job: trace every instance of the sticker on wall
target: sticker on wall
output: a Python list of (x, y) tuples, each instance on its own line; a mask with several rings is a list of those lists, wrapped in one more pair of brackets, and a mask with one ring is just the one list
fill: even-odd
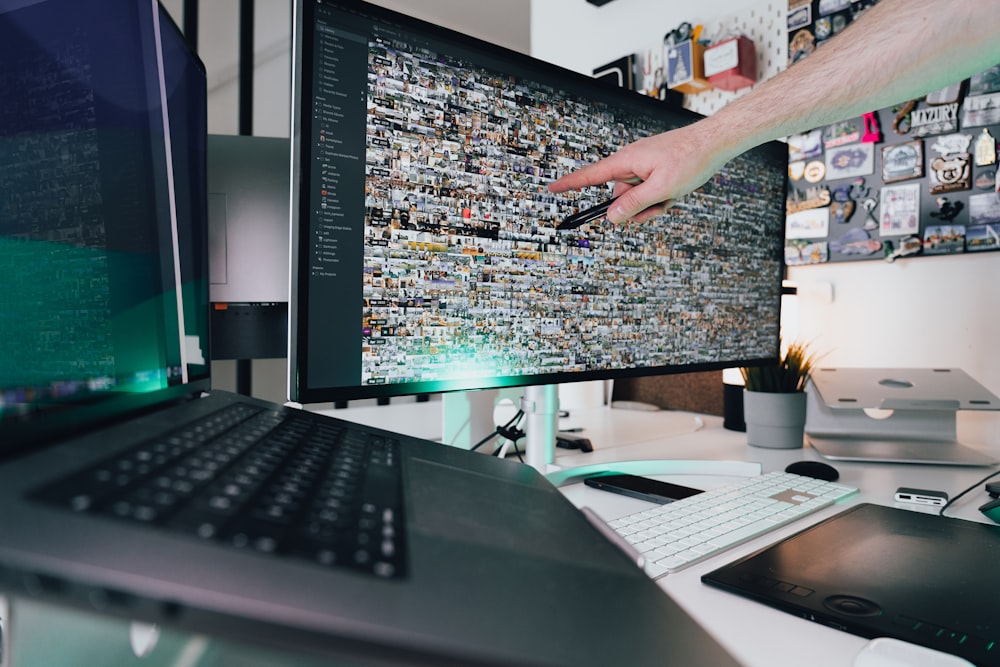
[(840, 185), (833, 188), (831, 192), (832, 200), (835, 202), (842, 202), (854, 201), (851, 195), (853, 186), (848, 184), (849, 185)]
[(965, 225), (941, 225), (927, 227), (924, 232), (923, 249), (923, 254), (950, 254), (965, 252), (966, 229)]
[(916, 106), (916, 100), (911, 100), (892, 107), (892, 113), (894, 114), (893, 127), (895, 133), (901, 135), (908, 134), (912, 128), (910, 118), (910, 114)]
[(967, 251), (972, 252), (1000, 249), (1000, 223), (992, 223), (984, 225), (968, 227), (966, 233), (966, 247)]
[(830, 217), (832, 221), (838, 224), (843, 224), (848, 223), (854, 212), (856, 207), (855, 201), (838, 202), (836, 201), (830, 204)]
[(786, 214), (791, 214), (811, 209), (821, 208), (830, 204), (831, 198), (828, 188), (819, 186), (814, 186), (803, 190), (793, 189), (786, 199)]
[(923, 141), (918, 139), (909, 142), (882, 147), (882, 177), (884, 182), (893, 182), (922, 177), (924, 173), (923, 164)]
[(918, 236), (912, 235), (899, 240), (894, 249), (891, 242), (886, 242), (886, 250), (885, 258), (890, 264), (897, 258), (910, 256), (918, 254), (922, 251), (923, 245), (922, 241)]
[(962, 88), (962, 82), (958, 82), (927, 94), (925, 98), (926, 103), (930, 105), (936, 105), (953, 104), (959, 102)]
[(996, 65), (988, 69), (971, 77), (969, 83), (969, 94), (974, 95), (1000, 92), (1000, 65)]
[(789, 64), (793, 64), (803, 59), (814, 52), (816, 47), (815, 41), (815, 37), (809, 29), (802, 29), (794, 33), (790, 40), (788, 50), (788, 58)]
[(882, 141), (882, 135), (877, 115), (875, 112), (868, 112), (862, 116), (864, 131), (861, 138), (862, 143), (877, 143)]
[(870, 230), (876, 229), (879, 227), (879, 223), (873, 214), (878, 205), (878, 200), (874, 197), (866, 197), (861, 203), (862, 208), (866, 211), (866, 218), (863, 225), (863, 229)]
[(920, 137), (958, 131), (958, 103), (940, 105), (917, 106), (910, 111), (908, 115), (910, 131), (913, 135)]
[(839, 254), (846, 255), (867, 256), (875, 253), (881, 250), (883, 246), (882, 242), (871, 238), (868, 232), (862, 229), (855, 228), (850, 230), (843, 236), (836, 240), (830, 242), (830, 250)]
[(993, 137), (988, 128), (983, 128), (982, 132), (978, 135), (975, 145), (975, 162), (976, 166), (988, 166), (996, 163), (997, 159), (997, 146), (996, 139)]
[(818, 183), (823, 180), (826, 175), (826, 166), (822, 161), (814, 160), (805, 165), (803, 176), (808, 183)]
[(924, 230), (924, 253), (930, 255), (942, 255), (965, 251), (965, 225), (941, 225), (934, 227), (929, 227)]
[(952, 201), (944, 195), (935, 197), (935, 202), (937, 209), (930, 212), (930, 216), (942, 221), (943, 222), (952, 222), (964, 208), (964, 203), (960, 201)]
[(860, 119), (852, 119), (829, 125), (823, 129), (823, 143), (825, 148), (829, 149), (853, 143), (859, 142), (862, 136)]
[(831, 17), (822, 17), (817, 19), (814, 26), (814, 34), (817, 42), (822, 42), (833, 35), (833, 26)]
[(853, 180), (850, 186), (850, 198), (856, 201), (861, 201), (867, 198), (870, 194), (870, 188), (863, 177), (858, 177)]
[(790, 162), (788, 168), (788, 176), (791, 181), (801, 181), (804, 175), (806, 162), (802, 161)]
[(794, 266), (823, 263), (828, 261), (829, 257), (828, 242), (824, 241), (812, 241), (805, 239), (793, 239), (788, 241), (784, 251), (786, 265), (790, 266)]
[(971, 175), (971, 156), (968, 152), (972, 136), (964, 134), (953, 134), (935, 138), (929, 147), (940, 155), (929, 162), (930, 171), (929, 185), (931, 194), (940, 194), (971, 189), (972, 182)]
[(965, 237), (966, 229), (964, 225), (943, 225), (939, 226), (930, 226), (925, 229), (923, 243), (923, 253), (928, 254), (950, 254), (964, 252), (965, 246)]
[(989, 193), (985, 194), (980, 194), (970, 195), (969, 200), (969, 220), (971, 225), (981, 225), (989, 223), (1000, 223), (1000, 193)]
[(1000, 92), (967, 97), (963, 106), (963, 114), (962, 119), (963, 127), (973, 127), (1000, 124)]
[(820, 0), (818, 7), (818, 16), (826, 16), (833, 13), (845, 10), (850, 9), (851, 5), (851, 0)]
[(826, 156), (827, 178), (833, 180), (873, 174), (874, 169), (874, 144), (854, 144), (827, 151)]
[(789, 162), (805, 161), (819, 156), (823, 153), (822, 134), (822, 129), (816, 129), (807, 133), (793, 135), (788, 138), (789, 156)]
[(829, 235), (829, 208), (815, 208), (789, 214), (786, 218), (786, 239), (801, 239), (822, 238)]
[(889, 186), (882, 188), (880, 195), (879, 210), (879, 228), (881, 236), (902, 236), (919, 233), (920, 195), (920, 183), (903, 185)]
[(996, 170), (988, 170), (980, 173), (976, 178), (974, 184), (977, 189), (986, 190), (994, 190), (996, 182)]
[(789, 33), (795, 30), (806, 27), (812, 23), (812, 8), (811, 1), (794, 8), (789, 8), (787, 19), (787, 25)]

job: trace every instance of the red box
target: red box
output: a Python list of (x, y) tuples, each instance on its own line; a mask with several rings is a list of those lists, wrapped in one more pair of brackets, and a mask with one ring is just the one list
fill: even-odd
[(756, 83), (756, 57), (754, 43), (745, 36), (742, 35), (719, 42), (706, 49), (704, 55), (704, 74), (715, 88), (729, 91), (733, 91), (748, 87)]

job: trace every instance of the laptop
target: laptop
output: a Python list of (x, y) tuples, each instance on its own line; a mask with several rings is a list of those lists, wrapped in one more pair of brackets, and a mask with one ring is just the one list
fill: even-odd
[[(0, 591), (176, 628), (301, 651), (350, 665), (727, 665), (736, 662), (615, 546), (606, 541), (562, 495), (530, 467), (225, 392), (210, 390), (205, 184), (205, 74), (162, 8), (149, 0), (104, 0), (100, 10), (74, 0), (0, 1), (0, 184), (0, 275), (5, 283), (0, 322), (0, 516)], [(368, 498), (359, 506), (352, 483)], [(230, 513), (243, 504), (256, 514)]]
[(702, 576), (703, 582), (817, 622), (869, 638), (890, 637), (965, 658), (976, 665), (1000, 665), (1000, 610), (996, 603), (996, 591), (1000, 589), (1000, 574), (996, 566), (1000, 540), (1000, 527), (960, 519), (872, 504), (860, 504), (763, 550)]

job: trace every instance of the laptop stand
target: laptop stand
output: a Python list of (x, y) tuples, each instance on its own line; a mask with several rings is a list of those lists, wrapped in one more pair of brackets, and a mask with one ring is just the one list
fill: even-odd
[(822, 457), (832, 460), (982, 466), (996, 464), (996, 458), (957, 442), (957, 412), (961, 410), (1000, 410), (1000, 399), (960, 369), (892, 369), (820, 368), (813, 373), (808, 390), (806, 432), (807, 439)]

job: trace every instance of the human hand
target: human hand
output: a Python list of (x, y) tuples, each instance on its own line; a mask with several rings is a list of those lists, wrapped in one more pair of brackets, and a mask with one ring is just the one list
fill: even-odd
[(662, 213), (678, 198), (694, 190), (708, 180), (729, 158), (711, 149), (713, 134), (703, 126), (704, 120), (689, 126), (638, 140), (624, 147), (609, 157), (565, 175), (549, 184), (549, 191), (557, 193), (611, 182), (615, 183), (613, 194), (617, 199), (608, 210), (607, 219), (615, 224), (629, 220), (643, 221)]

